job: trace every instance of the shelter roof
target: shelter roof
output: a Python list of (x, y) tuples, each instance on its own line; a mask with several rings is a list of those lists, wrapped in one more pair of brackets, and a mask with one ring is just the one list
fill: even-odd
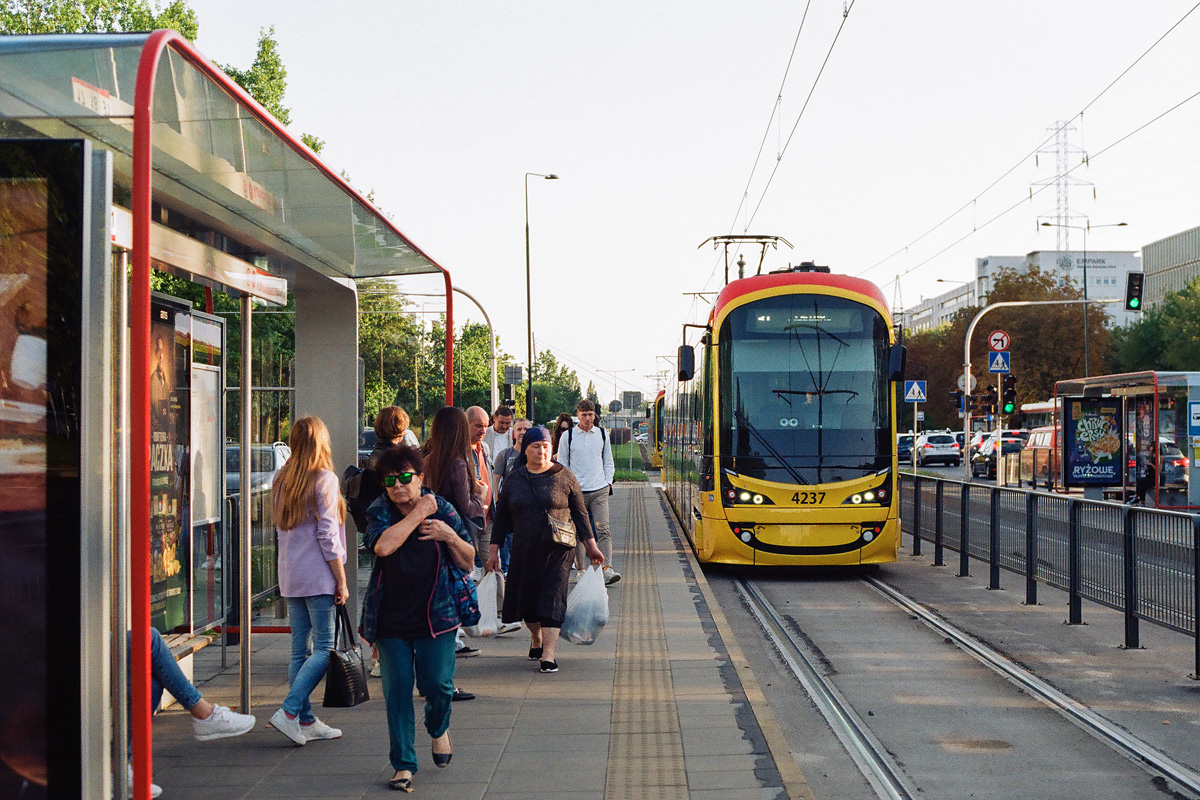
[[(164, 48), (158, 62), (153, 101), (153, 201), (266, 255), (269, 270), (279, 273), (290, 259), (330, 278), (360, 278), (446, 272), (392, 223), (222, 73), (212, 77), (172, 46)], [(125, 205), (132, 178), (134, 100), (142, 49), (152, 34), (0, 36), (0, 137), (88, 138), (113, 151), (117, 202)]]

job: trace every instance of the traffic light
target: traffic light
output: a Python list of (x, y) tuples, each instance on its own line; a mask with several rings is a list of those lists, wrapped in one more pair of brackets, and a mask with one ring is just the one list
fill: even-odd
[(1144, 277), (1144, 273), (1131, 271), (1127, 273), (1127, 281), (1124, 306), (1127, 311), (1142, 311), (1142, 300)]
[(964, 393), (962, 391), (957, 390), (949, 392), (949, 399), (951, 407), (956, 411), (962, 411), (964, 407), (963, 402)]
[(989, 386), (982, 398), (983, 409), (986, 413), (993, 414), (996, 412), (998, 396), (996, 388)]
[(1003, 379), (1002, 384), (1002, 413), (1005, 415), (1013, 414), (1016, 410), (1016, 377), (1008, 373)]

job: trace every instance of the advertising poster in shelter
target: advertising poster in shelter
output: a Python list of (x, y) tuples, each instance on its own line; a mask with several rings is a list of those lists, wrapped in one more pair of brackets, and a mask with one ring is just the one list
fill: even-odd
[(184, 531), (189, 531), (190, 423), (188, 385), (190, 374), (190, 317), (169, 304), (156, 301), (151, 306), (151, 622), (162, 632), (190, 629), (190, 619)]
[(1070, 398), (1064, 405), (1064, 418), (1065, 482), (1067, 486), (1118, 486), (1122, 484), (1122, 404), (1119, 398)]

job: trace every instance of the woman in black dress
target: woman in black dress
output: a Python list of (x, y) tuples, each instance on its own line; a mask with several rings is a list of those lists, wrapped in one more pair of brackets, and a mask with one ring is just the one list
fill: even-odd
[(495, 507), (487, 571), (499, 569), (499, 549), (509, 532), (513, 533), (512, 552), (502, 612), (503, 622), (524, 622), (531, 633), (530, 659), (539, 661), (541, 673), (557, 672), (556, 647), (565, 611), (569, 576), (575, 550), (550, 542), (547, 513), (562, 521), (573, 520), (578, 540), (584, 544), (592, 564), (602, 565), (605, 558), (595, 543), (579, 483), (571, 471), (551, 459), (550, 435), (543, 427), (533, 427), (525, 434), (521, 446), (523, 463), (505, 480)]

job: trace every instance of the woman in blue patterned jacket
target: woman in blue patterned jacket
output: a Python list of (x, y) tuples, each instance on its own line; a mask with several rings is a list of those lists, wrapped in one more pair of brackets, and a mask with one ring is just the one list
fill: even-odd
[(412, 792), (412, 776), (418, 769), (414, 744), (415, 722), (412, 700), (413, 680), (425, 698), (425, 726), (432, 739), (433, 764), (445, 768), (453, 755), (449, 729), (455, 665), (455, 633), (460, 624), (447, 570), (448, 559), (464, 570), (472, 568), (475, 550), (465, 526), (452, 505), (423, 486), (424, 458), (420, 451), (400, 445), (382, 454), (376, 469), (385, 490), (367, 509), (368, 524), (363, 543), (376, 557), (364, 600), (360, 632), (365, 640), (378, 646), (390, 741), (390, 760), (395, 773), (389, 784), (393, 789)]

